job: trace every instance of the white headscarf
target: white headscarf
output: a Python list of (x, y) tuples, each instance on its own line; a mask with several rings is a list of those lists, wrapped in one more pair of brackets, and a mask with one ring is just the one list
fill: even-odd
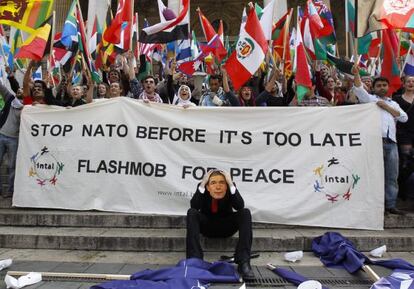
[[(185, 106), (183, 105), (191, 106), (195, 106), (195, 105), (191, 100), (192, 95), (191, 94), (191, 89), (186, 85), (181, 85), (178, 90), (177, 95), (175, 95), (173, 102), (174, 105)], [(189, 95), (189, 97), (185, 100), (181, 98), (181, 91), (183, 88), (187, 88)]]

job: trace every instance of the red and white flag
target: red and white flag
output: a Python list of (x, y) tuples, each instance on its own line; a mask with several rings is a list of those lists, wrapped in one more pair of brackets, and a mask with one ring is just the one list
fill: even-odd
[(225, 68), (227, 71), (229, 76), (233, 83), (234, 89), (237, 90), (257, 71), (264, 59), (268, 48), (268, 44), (265, 37), (260, 23), (254, 9), (250, 9), (245, 26), (241, 29), (238, 41), (236, 45), (236, 48), (225, 64)]

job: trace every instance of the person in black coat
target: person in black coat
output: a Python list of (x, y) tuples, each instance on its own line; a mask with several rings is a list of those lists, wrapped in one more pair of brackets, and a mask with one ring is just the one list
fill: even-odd
[(212, 238), (225, 238), (233, 235), (239, 230), (239, 238), (235, 254), (235, 261), (238, 265), (238, 270), (244, 279), (253, 279), (254, 277), (250, 264), (250, 258), (252, 239), (252, 220), (250, 210), (244, 207), (244, 201), (233, 182), (229, 173), (218, 170), (212, 170), (207, 173), (200, 184), (191, 200), (191, 207), (187, 213), (187, 236), (186, 240), (187, 250), (187, 258), (198, 258), (203, 259), (203, 252), (200, 243), (200, 233), (205, 236)]

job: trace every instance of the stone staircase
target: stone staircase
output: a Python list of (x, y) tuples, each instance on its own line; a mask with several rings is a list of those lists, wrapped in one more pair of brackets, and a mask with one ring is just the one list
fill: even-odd
[[(91, 211), (78, 211), (12, 208), (12, 199), (0, 197), (0, 247), (15, 249), (44, 249), (112, 251), (159, 252), (185, 252), (185, 216), (159, 216)], [(414, 251), (414, 211), (405, 216), (390, 215), (385, 218), (384, 231), (353, 230), (336, 230), (355, 243), (359, 250), (367, 251), (385, 244), (389, 252), (409, 252)], [(298, 250), (311, 251), (311, 239), (326, 232), (327, 228), (308, 227), (253, 223), (253, 250), (264, 252), (281, 252)], [(237, 240), (237, 233), (234, 237), (225, 239), (202, 239), (202, 245), (206, 252), (228, 252), (233, 251)], [(4, 190), (7, 183), (7, 173), (5, 167), (1, 165), (0, 172)]]
[[(4, 248), (33, 249), (46, 249), (114, 251), (157, 252), (185, 252), (185, 217), (179, 216), (150, 216), (146, 215), (89, 211), (75, 211), (11, 208), (11, 199), (0, 199), (0, 247)], [(386, 244), (388, 251), (409, 252), (414, 250), (414, 214), (411, 213), (405, 216), (398, 216), (394, 215), (386, 216), (384, 231), (353, 230), (336, 230), (354, 242), (359, 250), (368, 251), (379, 246)], [(254, 223), (254, 229), (253, 250), (264, 252), (279, 252), (299, 250), (310, 251), (312, 239), (329, 230), (325, 228), (290, 226)], [(234, 238), (222, 239), (201, 239), (206, 252), (222, 252), (233, 251), (237, 240), (237, 233)]]

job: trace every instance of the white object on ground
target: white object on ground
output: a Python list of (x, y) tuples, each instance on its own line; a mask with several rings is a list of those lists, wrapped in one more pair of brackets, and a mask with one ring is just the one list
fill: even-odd
[(241, 286), (241, 287), (238, 288), (240, 289), (246, 289), (246, 286), (244, 282)]
[(7, 288), (18, 289), (22, 288), (29, 285), (35, 284), (41, 281), (42, 281), (42, 277), (40, 273), (34, 272), (30, 272), (29, 274), (22, 276), (17, 279), (9, 275), (6, 275), (5, 280), (5, 281)]
[(322, 289), (322, 284), (319, 282), (315, 280), (307, 280), (309, 281), (305, 281), (298, 285), (297, 289)]
[(0, 263), (0, 271), (11, 266), (12, 262), (12, 259), (4, 259), (6, 260), (1, 260)]
[(377, 248), (369, 252), (370, 255), (374, 257), (381, 258), (386, 251), (386, 245), (384, 245), (382, 246)]
[(284, 257), (286, 261), (293, 262), (295, 262), (302, 259), (303, 257), (303, 251), (295, 251), (291, 252), (285, 253)]

